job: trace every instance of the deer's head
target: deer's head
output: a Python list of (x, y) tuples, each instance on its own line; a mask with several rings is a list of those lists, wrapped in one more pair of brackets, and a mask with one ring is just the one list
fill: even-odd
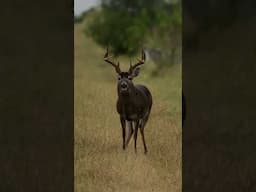
[(128, 71), (124, 72), (121, 71), (119, 62), (116, 63), (110, 60), (108, 49), (104, 57), (104, 61), (110, 64), (114, 67), (117, 74), (118, 86), (117, 84), (118, 89), (118, 93), (125, 95), (131, 93), (134, 87), (134, 86), (132, 81), (134, 77), (138, 76), (138, 75), (140, 71), (140, 65), (144, 64), (145, 60), (145, 54), (143, 50), (142, 51), (142, 57), (140, 60), (139, 58), (137, 63), (133, 65), (130, 62), (130, 67)]

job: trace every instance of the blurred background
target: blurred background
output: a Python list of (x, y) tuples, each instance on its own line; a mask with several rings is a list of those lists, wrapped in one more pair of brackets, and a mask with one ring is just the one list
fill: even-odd
[(181, 63), (181, 0), (141, 0), (137, 1), (121, 0), (86, 0), (88, 1), (77, 0), (75, 3), (75, 23), (79, 23), (86, 19), (89, 21), (84, 31), (90, 37), (101, 46), (105, 47), (109, 46), (112, 50), (113, 54), (117, 56), (123, 54), (131, 56), (137, 53), (139, 49), (144, 48), (148, 57), (160, 68), (165, 65), (168, 66)]
[[(181, 69), (182, 65), (181, 56), (182, 43), (181, 38), (181, 0), (83, 0), (74, 0), (74, 22), (75, 92), (75, 190), (77, 191), (181, 191)], [(146, 63), (142, 66), (140, 74), (134, 81), (135, 84), (139, 83), (148, 86), (153, 96), (153, 105), (151, 115), (145, 130), (145, 137), (149, 152), (145, 157), (140, 136), (138, 138), (138, 152), (135, 156), (132, 140), (126, 151), (122, 151), (121, 141), (122, 141), (119, 117), (116, 111), (117, 92), (116, 87), (116, 76), (114, 68), (103, 61), (103, 56), (108, 46), (114, 61), (120, 61), (121, 70), (128, 70), (130, 61), (134, 64), (140, 56), (141, 48), (146, 51)]]

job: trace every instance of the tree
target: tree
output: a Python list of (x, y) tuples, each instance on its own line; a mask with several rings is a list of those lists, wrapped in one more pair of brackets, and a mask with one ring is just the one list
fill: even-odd
[(172, 9), (170, 9), (173, 5), (164, 0), (102, 0), (102, 10), (91, 22), (87, 31), (89, 35), (101, 45), (105, 47), (109, 46), (112, 50), (115, 55), (122, 54), (127, 54), (131, 55), (137, 52), (143, 45), (144, 41), (148, 34), (150, 34), (154, 28), (159, 28), (163, 33), (169, 29), (171, 25), (177, 24), (178, 20), (172, 13)]

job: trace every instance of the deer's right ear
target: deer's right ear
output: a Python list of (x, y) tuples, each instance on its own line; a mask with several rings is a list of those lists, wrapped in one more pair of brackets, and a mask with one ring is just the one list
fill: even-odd
[(139, 75), (140, 69), (140, 67), (135, 67), (137, 68), (133, 69), (131, 75), (133, 78)]

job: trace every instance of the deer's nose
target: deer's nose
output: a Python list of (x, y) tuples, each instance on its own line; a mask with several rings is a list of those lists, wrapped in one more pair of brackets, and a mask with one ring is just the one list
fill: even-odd
[(122, 82), (121, 84), (121, 88), (127, 88), (127, 83), (126, 82)]

